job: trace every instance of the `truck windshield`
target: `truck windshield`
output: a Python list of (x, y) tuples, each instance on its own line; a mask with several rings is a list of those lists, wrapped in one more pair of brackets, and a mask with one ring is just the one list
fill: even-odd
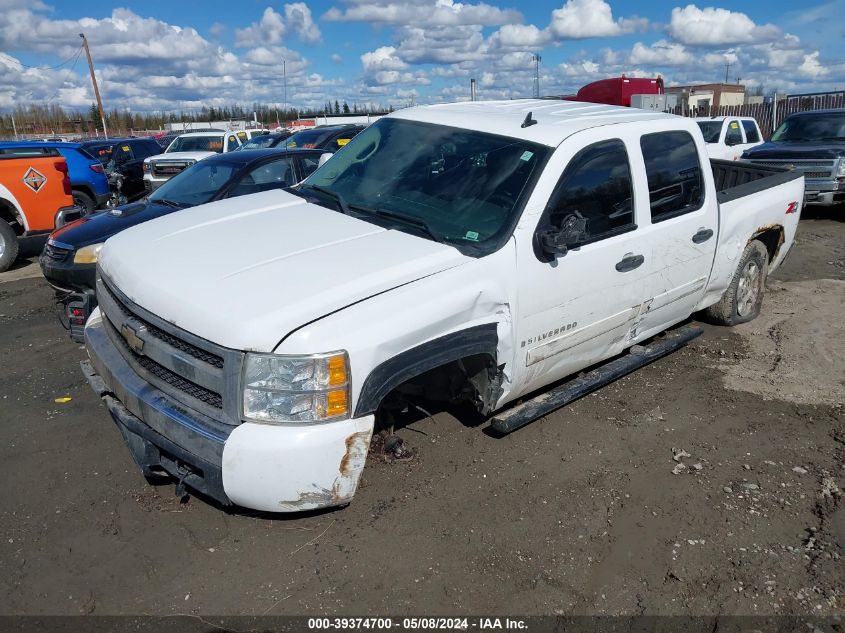
[(720, 121), (696, 121), (701, 130), (706, 143), (717, 143), (722, 129), (723, 121), (719, 120)]
[(204, 136), (196, 137), (184, 136), (176, 138), (167, 149), (166, 153), (186, 151), (207, 151), (221, 153), (223, 152), (224, 138), (221, 134), (220, 136)]
[(212, 162), (200, 161), (168, 180), (149, 196), (148, 200), (152, 202), (160, 202), (166, 204), (173, 204), (183, 207), (193, 206), (209, 202), (232, 177), (238, 170), (241, 165), (220, 162), (216, 159)]
[(550, 147), (523, 140), (447, 126), (386, 118), (378, 121), (359, 134), (305, 181), (298, 193), (313, 196), (323, 203), (366, 220), (415, 233), (426, 238), (452, 244), (467, 254), (486, 254), (495, 250), (509, 237), (522, 206), (551, 151)]
[(845, 111), (829, 113), (792, 116), (786, 119), (778, 128), (770, 140), (775, 141), (845, 141)]

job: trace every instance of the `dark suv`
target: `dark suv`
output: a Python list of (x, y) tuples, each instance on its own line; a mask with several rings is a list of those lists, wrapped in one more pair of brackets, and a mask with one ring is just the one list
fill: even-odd
[(742, 155), (742, 160), (769, 165), (791, 168), (803, 172), (805, 179), (805, 204), (830, 205), (845, 202), (845, 109), (798, 112), (791, 115), (784, 120), (768, 142), (745, 151)]
[(120, 138), (116, 139), (102, 139), (83, 141), (80, 145), (90, 154), (100, 160), (107, 172), (118, 172), (123, 178), (122, 193), (129, 200), (139, 197), (145, 193), (143, 178), (143, 162), (145, 158), (161, 154), (163, 150), (156, 141), (151, 138)]

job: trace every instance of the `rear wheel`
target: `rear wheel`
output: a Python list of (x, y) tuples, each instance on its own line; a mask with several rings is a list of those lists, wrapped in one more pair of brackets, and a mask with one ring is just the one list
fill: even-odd
[(721, 300), (716, 304), (706, 309), (705, 314), (709, 320), (721, 325), (734, 325), (750, 321), (758, 316), (762, 305), (768, 266), (768, 252), (764, 244), (758, 240), (753, 240), (746, 247), (733, 278)]
[(74, 190), (72, 195), (74, 204), (85, 209), (85, 215), (89, 214), (95, 210), (96, 202), (86, 193), (78, 190)]
[(0, 219), (0, 272), (8, 270), (15, 261), (18, 255), (19, 245), (17, 237), (12, 227), (4, 220)]

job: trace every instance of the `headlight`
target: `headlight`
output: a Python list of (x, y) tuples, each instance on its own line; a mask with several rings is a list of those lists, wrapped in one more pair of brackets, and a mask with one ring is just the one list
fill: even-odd
[(99, 243), (83, 247), (77, 250), (74, 256), (74, 264), (86, 264), (97, 263), (98, 255), (104, 244), (103, 243)]
[(837, 177), (845, 177), (845, 157), (839, 159), (839, 163), (837, 171)]
[(345, 351), (305, 356), (247, 353), (243, 381), (243, 415), (245, 419), (268, 423), (291, 422), (317, 422), (349, 417), (349, 370), (348, 357)]

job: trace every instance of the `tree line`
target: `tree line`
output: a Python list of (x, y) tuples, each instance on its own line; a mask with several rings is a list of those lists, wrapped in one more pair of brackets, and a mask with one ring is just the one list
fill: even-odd
[[(329, 100), (319, 108), (278, 108), (268, 104), (255, 103), (250, 107), (237, 104), (219, 107), (211, 106), (189, 111), (161, 111), (134, 113), (129, 110), (112, 109), (106, 112), (106, 122), (109, 132), (125, 132), (163, 129), (166, 123), (193, 123), (217, 121), (253, 120), (254, 112), (258, 121), (266, 125), (296, 121), (296, 119), (328, 114), (383, 114), (386, 109), (373, 104), (353, 105), (335, 100), (332, 104)], [(44, 105), (18, 105), (13, 110), (0, 114), (0, 138), (13, 138), (16, 130), (18, 135), (94, 135), (102, 132), (102, 122), (97, 105), (92, 103), (87, 109), (70, 109), (56, 104)], [(387, 111), (393, 111), (392, 105)]]

